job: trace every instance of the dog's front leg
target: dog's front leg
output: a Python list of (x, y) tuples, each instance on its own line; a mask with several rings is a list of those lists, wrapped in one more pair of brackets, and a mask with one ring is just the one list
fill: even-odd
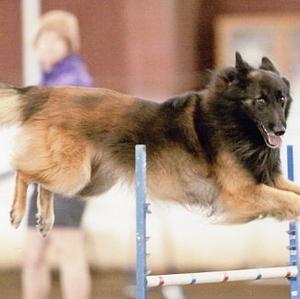
[(53, 197), (53, 193), (47, 190), (40, 185), (38, 187), (38, 191), (37, 206), (38, 212), (36, 216), (37, 218), (37, 228), (40, 232), (43, 237), (46, 237), (48, 233), (52, 228), (54, 223), (54, 216)]
[(282, 190), (289, 191), (293, 192), (300, 195), (300, 186), (297, 184), (284, 178), (281, 174), (280, 176), (277, 177), (275, 181), (275, 187)]
[(249, 184), (248, 188), (239, 189), (239, 188), (229, 191), (223, 190), (220, 195), (219, 199), (225, 215), (225, 221), (231, 223), (241, 223), (250, 221), (261, 216), (270, 216), (280, 220), (295, 220), (300, 218), (300, 196), (292, 192), (278, 189), (262, 184), (254, 185), (256, 184)]
[(18, 171), (17, 171), (15, 183), (15, 189), (14, 198), (12, 206), (10, 213), (10, 220), (12, 225), (16, 228), (18, 228), (23, 218), (25, 212), (26, 204), (26, 198), (28, 186), (28, 184), (24, 176)]

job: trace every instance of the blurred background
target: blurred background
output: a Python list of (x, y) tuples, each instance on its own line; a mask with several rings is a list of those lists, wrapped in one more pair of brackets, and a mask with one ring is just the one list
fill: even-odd
[[(283, 167), (286, 172), (285, 144), (295, 145), (295, 178), (299, 183), (300, 177), (298, 171), (300, 147), (299, 141), (300, 91), (300, 1), (296, 0), (225, 0), (91, 0), (87, 1), (73, 0), (0, 0), (0, 81), (22, 86), (39, 83), (40, 73), (35, 52), (32, 48), (32, 40), (36, 30), (38, 17), (45, 12), (55, 9), (60, 9), (73, 13), (79, 20), (82, 47), (81, 54), (88, 66), (97, 87), (105, 87), (156, 101), (163, 101), (172, 96), (193, 89), (199, 89), (204, 85), (207, 70), (234, 63), (234, 51), (239, 50), (245, 60), (257, 66), (265, 54), (291, 82), (294, 103), (282, 155)], [(289, 224), (266, 219), (243, 225), (226, 226), (210, 224), (200, 211), (154, 202), (151, 207), (152, 213), (148, 221), (151, 239), (148, 243), (149, 265), (153, 273), (218, 270), (288, 265), (288, 237), (286, 233)], [(91, 199), (84, 214), (83, 225), (86, 252), (92, 277), (92, 298), (130, 298), (130, 287), (133, 283), (133, 274), (135, 262), (135, 207), (134, 190), (122, 185), (118, 185), (101, 197)], [(22, 298), (21, 271), (24, 255), (25, 223), (17, 230), (11, 228), (9, 222), (9, 212), (14, 190), (14, 174), (10, 165), (11, 153), (17, 128), (1, 130), (0, 175), (0, 288), (1, 298)], [(274, 280), (266, 282), (184, 287), (171, 295), (165, 290), (151, 290), (148, 298), (231, 298), (289, 298), (289, 286), (286, 280)], [(53, 272), (50, 298), (62, 298), (55, 250), (49, 250), (48, 259)]]

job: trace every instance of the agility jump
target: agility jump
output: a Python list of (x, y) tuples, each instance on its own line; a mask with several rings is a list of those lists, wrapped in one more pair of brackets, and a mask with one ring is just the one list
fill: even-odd
[[(136, 299), (147, 299), (147, 288), (171, 285), (188, 285), (223, 282), (267, 279), (280, 278), (287, 278), (290, 283), (290, 299), (300, 299), (300, 295), (299, 280), (298, 275), (299, 271), (298, 234), (298, 224), (294, 222), (290, 222), (288, 233), (290, 237), (289, 239), (290, 265), (285, 267), (275, 267), (226, 271), (218, 271), (194, 273), (171, 274), (161, 275), (147, 275), (146, 250), (146, 242), (148, 238), (146, 234), (146, 215), (150, 212), (149, 205), (146, 201), (146, 149), (145, 145), (137, 145), (135, 154), (136, 172)], [(294, 181), (293, 156), (293, 150), (292, 146), (287, 146), (288, 178)]]

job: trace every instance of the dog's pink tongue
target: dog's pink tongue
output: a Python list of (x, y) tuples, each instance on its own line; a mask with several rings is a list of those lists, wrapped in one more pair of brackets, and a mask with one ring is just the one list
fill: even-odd
[(270, 143), (275, 146), (278, 147), (280, 147), (282, 143), (282, 139), (281, 136), (277, 136), (274, 134), (269, 134)]

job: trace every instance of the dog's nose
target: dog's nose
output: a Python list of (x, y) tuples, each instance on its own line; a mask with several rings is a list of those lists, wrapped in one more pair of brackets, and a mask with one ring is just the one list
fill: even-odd
[(275, 126), (274, 129), (274, 133), (276, 136), (280, 136), (284, 135), (286, 130), (285, 126), (281, 125), (277, 125), (279, 126)]

